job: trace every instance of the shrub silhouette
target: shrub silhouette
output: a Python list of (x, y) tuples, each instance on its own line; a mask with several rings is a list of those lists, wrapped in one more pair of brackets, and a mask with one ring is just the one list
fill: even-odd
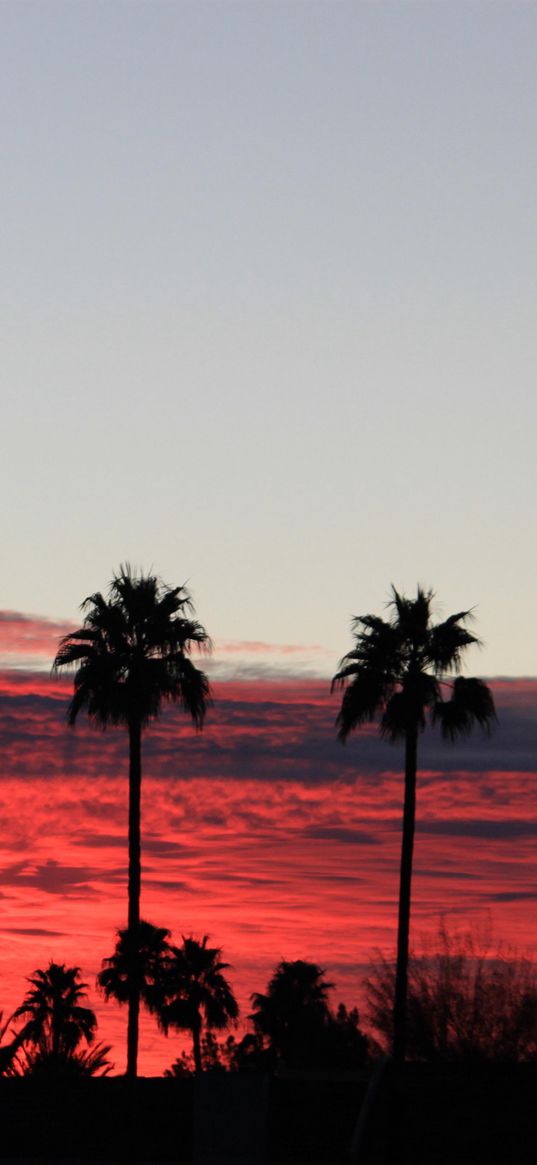
[(357, 1010), (348, 1011), (342, 1003), (334, 1015), (329, 1006), (329, 992), (334, 986), (324, 978), (325, 972), (319, 965), (302, 960), (288, 961), (282, 960), (277, 966), (270, 980), (265, 994), (255, 993), (252, 997), (253, 1010), (250, 1017), (257, 1040), (257, 1046), (245, 1046), (243, 1050), (244, 1059), (250, 1056), (259, 1058), (260, 1047), (264, 1049), (267, 1062), (273, 1066), (279, 1060), (292, 1067), (356, 1067), (364, 1063), (368, 1054), (368, 1040), (360, 1030)]
[[(473, 1061), (492, 1060), (510, 1062), (537, 1058), (537, 968), (531, 960), (471, 933), (449, 935), (443, 922), (435, 939), (425, 943), (419, 954), (411, 953), (409, 961), (407, 1020), (407, 1043), (409, 1057), (421, 1060)], [(385, 1047), (390, 1045), (395, 984), (395, 966), (379, 954), (374, 961), (366, 985), (369, 1019)]]

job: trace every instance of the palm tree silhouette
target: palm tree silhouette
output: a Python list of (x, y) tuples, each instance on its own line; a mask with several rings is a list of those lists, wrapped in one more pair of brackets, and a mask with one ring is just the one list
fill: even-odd
[(87, 997), (87, 984), (80, 981), (80, 967), (69, 967), (51, 961), (46, 969), (37, 969), (28, 980), (31, 986), (22, 1004), (13, 1014), (13, 1019), (22, 1018), (27, 1020), (19, 1034), (21, 1040), (34, 1046), (42, 1056), (51, 1056), (58, 1059), (72, 1056), (83, 1041), (87, 1044), (93, 1043), (97, 1024), (94, 1012), (82, 1003)]
[[(129, 815), (128, 930), (136, 937), (140, 921), (141, 857), (140, 828), (142, 732), (149, 722), (159, 716), (163, 702), (179, 703), (200, 731), (211, 696), (206, 674), (193, 665), (190, 655), (193, 644), (202, 649), (210, 649), (210, 640), (203, 626), (191, 617), (193, 607), (188, 591), (183, 587), (169, 588), (153, 575), (135, 574), (127, 563), (111, 581), (108, 598), (97, 592), (81, 604), (85, 615), (83, 627), (62, 638), (52, 670), (75, 667), (74, 694), (69, 707), (68, 723), (74, 725), (80, 711), (85, 708), (90, 719), (103, 728), (110, 724), (126, 726), (129, 738)], [(136, 980), (132, 977), (128, 1004), (127, 1076), (136, 1077), (140, 997)]]
[(432, 625), (430, 613), (435, 592), (418, 587), (415, 599), (408, 599), (392, 586), (391, 619), (387, 621), (370, 614), (354, 618), (352, 624), (356, 645), (341, 661), (331, 688), (344, 688), (341, 707), (337, 719), (340, 739), (344, 742), (352, 730), (379, 718), (381, 735), (391, 741), (403, 740), (405, 744), (405, 777), (402, 850), (400, 877), (397, 954), (393, 1030), (393, 1054), (396, 1061), (404, 1060), (406, 1048), (406, 1011), (412, 864), (414, 838), (418, 737), (428, 721), (439, 724), (443, 737), (452, 741), (458, 736), (468, 734), (476, 723), (489, 732), (497, 718), (490, 688), (479, 679), (455, 676), (465, 649), (480, 641), (463, 626), (471, 616), (470, 610), (456, 613), (443, 622)]
[(230, 966), (221, 960), (221, 948), (211, 948), (207, 946), (209, 936), (205, 935), (200, 941), (192, 937), (183, 937), (181, 947), (172, 947), (162, 984), (163, 1000), (159, 1008), (159, 1023), (166, 1035), (170, 1028), (189, 1031), (192, 1035), (194, 1060), (196, 1073), (202, 1073), (201, 1037), (203, 1028), (222, 1030), (227, 1028), (238, 1019), (239, 1008), (231, 987), (222, 972)]
[(102, 968), (97, 977), (97, 982), (107, 1001), (112, 997), (121, 1005), (129, 1002), (130, 991), (133, 979), (135, 981), (140, 999), (151, 1013), (156, 1011), (162, 998), (161, 986), (165, 963), (170, 954), (171, 948), (169, 943), (170, 933), (168, 929), (155, 926), (147, 921), (140, 920), (137, 935), (126, 929), (119, 930), (114, 954), (108, 958), (103, 959)]

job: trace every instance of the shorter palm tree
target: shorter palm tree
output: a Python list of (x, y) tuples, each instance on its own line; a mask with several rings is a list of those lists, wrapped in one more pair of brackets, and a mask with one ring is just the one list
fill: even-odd
[(71, 1057), (77, 1052), (81, 1043), (93, 1044), (97, 1023), (94, 1012), (83, 1004), (87, 997), (87, 984), (80, 981), (80, 968), (55, 963), (51, 961), (46, 969), (37, 969), (27, 981), (32, 985), (22, 1004), (14, 1013), (13, 1018), (27, 1019), (19, 1035), (24, 1042), (30, 1044), (44, 1056)]
[(170, 1028), (189, 1031), (192, 1037), (195, 1068), (198, 1074), (203, 1071), (201, 1047), (202, 1031), (223, 1030), (235, 1023), (239, 1014), (239, 1008), (232, 989), (223, 972), (229, 965), (221, 960), (221, 948), (211, 948), (207, 946), (209, 936), (205, 935), (200, 941), (192, 937), (182, 938), (182, 947), (172, 947), (161, 985), (162, 997), (158, 1012), (160, 1026), (167, 1036)]
[(98, 975), (97, 982), (107, 1001), (113, 998), (121, 1005), (128, 1004), (131, 996), (133, 982), (139, 998), (149, 1011), (154, 1013), (162, 1000), (162, 990), (161, 985), (164, 972), (164, 965), (171, 952), (169, 943), (170, 931), (165, 928), (158, 927), (147, 921), (141, 920), (137, 932), (133, 934), (128, 928), (118, 930), (116, 947), (113, 955), (102, 960), (102, 969)]

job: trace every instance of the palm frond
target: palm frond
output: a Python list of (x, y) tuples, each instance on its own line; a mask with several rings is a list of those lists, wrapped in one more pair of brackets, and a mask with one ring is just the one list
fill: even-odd
[(170, 933), (168, 929), (156, 926), (145, 920), (141, 920), (135, 935), (126, 928), (118, 931), (116, 945), (113, 955), (103, 960), (102, 968), (97, 977), (97, 985), (103, 993), (106, 1000), (114, 999), (121, 1004), (128, 1004), (133, 980), (145, 1005), (151, 1011), (156, 1010), (162, 995), (160, 986), (163, 970), (171, 950), (169, 943)]
[(358, 670), (349, 667), (335, 677), (335, 682), (340, 683), (352, 677), (352, 681), (345, 688), (339, 713), (336, 719), (339, 740), (345, 741), (352, 730), (368, 722), (373, 722), (378, 713), (383, 709), (392, 692), (392, 685), (386, 681), (384, 676), (365, 668)]
[(430, 664), (439, 672), (451, 672), (459, 669), (463, 653), (466, 648), (472, 645), (480, 646), (480, 640), (468, 631), (462, 624), (472, 616), (472, 611), (468, 610), (453, 615), (443, 622), (431, 628), (427, 648), (427, 654)]
[(231, 986), (223, 973), (230, 966), (221, 959), (221, 948), (208, 946), (208, 935), (200, 939), (183, 935), (181, 947), (173, 947), (163, 969), (162, 988), (164, 1001), (158, 1012), (161, 1025), (165, 1033), (171, 1028), (194, 1031), (203, 1027), (223, 1029), (235, 1022), (239, 1014), (239, 1008)]
[(30, 988), (22, 1004), (15, 1010), (13, 1018), (27, 1019), (20, 1033), (21, 1039), (45, 1051), (69, 1054), (74, 1051), (83, 1040), (88, 1044), (93, 1042), (97, 1023), (94, 1012), (82, 1004), (86, 997), (87, 985), (80, 980), (80, 968), (57, 964), (51, 961), (46, 969), (37, 969), (29, 978)]
[(447, 739), (452, 740), (470, 733), (476, 723), (489, 734), (497, 721), (493, 697), (488, 685), (479, 679), (459, 676), (455, 680), (452, 687), (452, 698), (448, 700), (439, 700), (434, 707), (433, 720), (440, 725), (442, 735)]
[(434, 590), (426, 590), (418, 585), (415, 599), (410, 599), (399, 593), (392, 583), (392, 598), (388, 605), (395, 611), (396, 616), (395, 623), (403, 639), (408, 639), (414, 642), (423, 642), (427, 635), (430, 622), (431, 608), (434, 597)]
[(345, 741), (351, 731), (379, 717), (381, 734), (391, 740), (404, 739), (410, 727), (424, 729), (427, 714), (442, 724), (444, 734), (452, 739), (462, 731), (469, 731), (474, 722), (490, 728), (494, 721), (492, 697), (484, 684), (485, 691), (471, 688), (463, 700), (463, 689), (454, 689), (454, 705), (442, 701), (439, 685), (443, 677), (459, 669), (465, 649), (480, 642), (463, 624), (472, 617), (472, 610), (458, 612), (439, 624), (431, 624), (431, 608), (435, 593), (418, 585), (415, 598), (408, 598), (392, 586), (392, 597), (389, 604), (393, 615), (389, 622), (375, 615), (358, 616), (351, 621), (355, 638), (354, 647), (343, 657), (330, 689), (343, 688), (341, 707), (336, 721), (339, 739)]

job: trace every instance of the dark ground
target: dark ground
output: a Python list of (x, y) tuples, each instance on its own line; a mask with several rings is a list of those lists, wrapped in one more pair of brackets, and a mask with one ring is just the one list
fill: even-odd
[[(127, 1163), (193, 1163), (197, 1165), (318, 1165), (349, 1163), (353, 1130), (367, 1084), (366, 1072), (352, 1079), (271, 1079), (252, 1075), (208, 1076), (198, 1084), (191, 1080), (141, 1079), (131, 1091), (122, 1078), (107, 1078), (54, 1087), (23, 1078), (0, 1079), (0, 1162), (35, 1162)], [(537, 1063), (511, 1066), (493, 1065), (478, 1067), (407, 1065), (397, 1094), (402, 1112), (400, 1135), (394, 1143), (393, 1091), (388, 1084), (381, 1092), (374, 1114), (373, 1135), (363, 1164), (446, 1165), (532, 1165), (537, 1164)]]

